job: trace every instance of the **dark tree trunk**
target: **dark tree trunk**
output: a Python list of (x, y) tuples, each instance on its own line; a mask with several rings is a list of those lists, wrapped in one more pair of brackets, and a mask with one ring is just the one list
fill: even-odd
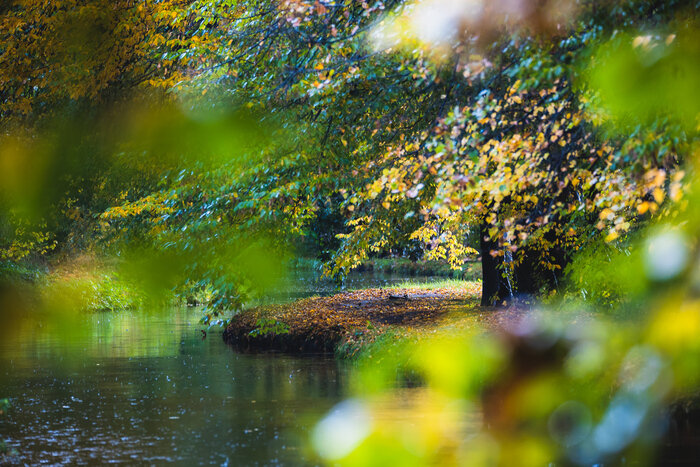
[(518, 295), (525, 295), (532, 296), (537, 295), (544, 284), (541, 269), (542, 269), (534, 255), (525, 251), (525, 256), (514, 270), (513, 277), (513, 281)]
[(502, 303), (510, 298), (511, 293), (507, 282), (503, 276), (503, 272), (501, 266), (502, 260), (498, 257), (491, 256), (490, 251), (498, 249), (498, 245), (490, 239), (488, 237), (486, 226), (482, 225), (480, 229), (480, 245), (482, 262), (482, 293), (481, 306), (493, 306)]
[(503, 277), (503, 256), (493, 257), (489, 252), (499, 249), (498, 243), (488, 238), (486, 226), (482, 225), (480, 231), (480, 241), (482, 261), (482, 293), (481, 306), (495, 306), (510, 302), (516, 297), (536, 297), (543, 288), (554, 288), (558, 286), (559, 276), (568, 261), (568, 254), (560, 248), (549, 253), (551, 262), (560, 266), (556, 273), (545, 268), (540, 264), (540, 260), (536, 252), (528, 249), (527, 247), (520, 251), (521, 257), (510, 278)]

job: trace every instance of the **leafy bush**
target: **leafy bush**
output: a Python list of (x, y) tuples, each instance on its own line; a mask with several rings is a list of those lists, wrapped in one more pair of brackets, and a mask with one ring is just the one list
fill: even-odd
[[(11, 465), (14, 461), (13, 457), (17, 455), (16, 450), (9, 448), (3, 440), (0, 440), (0, 465)], [(4, 399), (0, 399), (0, 416), (6, 415), (11, 405), (10, 400), (6, 398), (2, 398)]]
[(256, 337), (268, 335), (277, 335), (289, 333), (290, 329), (288, 325), (281, 321), (271, 318), (259, 318), (256, 322), (256, 328), (249, 332), (249, 336)]
[(53, 306), (77, 309), (90, 312), (101, 311), (121, 311), (139, 308), (144, 303), (145, 297), (134, 285), (120, 278), (117, 274), (93, 273), (88, 275), (68, 276), (55, 275), (47, 280), (42, 287), (42, 296), (48, 307)]

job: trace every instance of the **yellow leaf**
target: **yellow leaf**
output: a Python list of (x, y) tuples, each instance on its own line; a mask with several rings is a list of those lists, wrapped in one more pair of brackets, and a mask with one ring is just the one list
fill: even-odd
[(613, 241), (619, 237), (618, 233), (615, 231), (611, 231), (605, 238), (605, 242), (611, 242)]
[(664, 199), (665, 198), (665, 194), (663, 190), (662, 189), (658, 187), (653, 190), (653, 196), (656, 202), (660, 204)]
[(609, 208), (605, 208), (600, 212), (599, 217), (602, 220), (609, 220), (614, 216), (614, 212), (610, 209)]
[(670, 306), (658, 313), (653, 322), (649, 331), (649, 340), (658, 347), (667, 352), (674, 353), (678, 353), (686, 351), (689, 349), (697, 348), (698, 342), (697, 336), (700, 331), (700, 302), (694, 301), (682, 305)]

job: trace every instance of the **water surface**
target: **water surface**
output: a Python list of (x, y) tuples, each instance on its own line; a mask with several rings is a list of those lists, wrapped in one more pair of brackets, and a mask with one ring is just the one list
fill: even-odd
[[(279, 354), (238, 354), (222, 342), (220, 330), (208, 329), (198, 323), (202, 315), (199, 309), (182, 307), (163, 310), (89, 314), (77, 313), (55, 314), (11, 323), (0, 335), (0, 398), (9, 397), (13, 403), (9, 415), (0, 418), (0, 439), (18, 451), (22, 462), (31, 464), (176, 463), (224, 465), (316, 464), (316, 460), (308, 449), (308, 431), (327, 410), (349, 395), (349, 366), (326, 356), (295, 357)], [(350, 274), (341, 289), (312, 271), (301, 271), (290, 277), (261, 303), (284, 302), (312, 295), (328, 295), (344, 289), (389, 286), (406, 281), (405, 276), (369, 272)], [(401, 405), (383, 403), (389, 418), (402, 418), (405, 410)], [(432, 281), (433, 277), (411, 277), (412, 281)]]
[(0, 397), (10, 397), (13, 406), (9, 414), (0, 420), (0, 437), (19, 452), (21, 461), (32, 464), (160, 463), (167, 462), (226, 465), (287, 464), (314, 463), (306, 449), (305, 435), (318, 417), (346, 395), (347, 369), (331, 358), (317, 356), (298, 358), (276, 354), (238, 355), (222, 342), (220, 333), (209, 331), (206, 339), (197, 322), (201, 315), (197, 309), (175, 308), (159, 312), (105, 313), (83, 316), (81, 321), (68, 318), (62, 321), (27, 321), (0, 343)]

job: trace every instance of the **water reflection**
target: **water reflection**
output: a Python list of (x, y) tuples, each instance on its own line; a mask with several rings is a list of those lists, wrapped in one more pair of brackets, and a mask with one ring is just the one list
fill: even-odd
[[(190, 308), (174, 308), (149, 312), (81, 314), (68, 311), (24, 316), (4, 328), (0, 340), (0, 397), (11, 397), (13, 408), (0, 422), (0, 438), (19, 451), (22, 463), (91, 464), (111, 462), (138, 463), (183, 462), (201, 464), (235, 465), (316, 463), (316, 459), (305, 447), (314, 423), (333, 406), (348, 396), (348, 367), (326, 356), (296, 358), (278, 354), (248, 355), (236, 354), (222, 342), (220, 331), (208, 329), (206, 339), (199, 323), (201, 310)], [(294, 275), (264, 302), (280, 302), (313, 295), (330, 295), (339, 288), (311, 271), (301, 271)], [(389, 286), (406, 281), (406, 276), (376, 273), (349, 274), (343, 289)], [(432, 281), (433, 277), (411, 277), (416, 282)]]
[(21, 460), (28, 463), (77, 463), (186, 461), (202, 464), (298, 464), (306, 459), (301, 436), (308, 432), (315, 419), (346, 395), (347, 370), (329, 358), (295, 358), (279, 355), (242, 355), (233, 353), (215, 332), (203, 340), (197, 309), (175, 309), (155, 314), (126, 313), (89, 315), (81, 324), (73, 322), (70, 326), (29, 320), (0, 345), (0, 394), (11, 396), (14, 407), (6, 419), (0, 420), (0, 436), (20, 452)]

